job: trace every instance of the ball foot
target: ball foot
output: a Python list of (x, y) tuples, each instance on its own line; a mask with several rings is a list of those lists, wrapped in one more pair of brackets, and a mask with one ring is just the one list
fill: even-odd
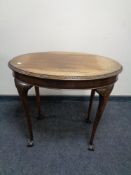
[(94, 145), (89, 144), (88, 149), (90, 151), (94, 151)]
[(31, 147), (35, 145), (34, 144), (33, 140), (28, 140), (27, 143), (27, 147)]

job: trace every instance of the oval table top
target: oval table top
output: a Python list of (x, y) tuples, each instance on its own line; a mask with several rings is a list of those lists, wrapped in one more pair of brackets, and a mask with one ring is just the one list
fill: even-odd
[(79, 53), (65, 52), (42, 52), (38, 53), (32, 53), (18, 56), (9, 61), (9, 67), (14, 71), (22, 74), (41, 78), (63, 80), (90, 80), (106, 78), (118, 75), (122, 70), (122, 66), (119, 63), (112, 59), (101, 56), (96, 55)]

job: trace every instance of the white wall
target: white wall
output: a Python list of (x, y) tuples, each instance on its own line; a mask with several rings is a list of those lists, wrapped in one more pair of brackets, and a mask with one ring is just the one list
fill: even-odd
[[(120, 78), (113, 92), (113, 95), (131, 95), (131, 0), (0, 0), (0, 94), (16, 94), (17, 92), (14, 85), (11, 72), (7, 66), (8, 61), (14, 56), (25, 53), (39, 51), (68, 51), (87, 52), (106, 56), (114, 58), (122, 64), (125, 70), (120, 74)], [(70, 94), (83, 95), (89, 93), (86, 91), (44, 90), (42, 94)]]

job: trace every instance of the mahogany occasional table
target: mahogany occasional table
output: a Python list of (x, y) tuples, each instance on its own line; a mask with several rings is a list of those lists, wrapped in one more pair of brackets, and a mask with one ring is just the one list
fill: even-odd
[(88, 54), (77, 53), (63, 52), (43, 52), (39, 53), (32, 53), (19, 56), (12, 59), (9, 63), (9, 67), (12, 69), (15, 83), (17, 89), (23, 105), (25, 113), (28, 130), (28, 146), (33, 146), (33, 137), (32, 124), (31, 117), (28, 105), (27, 98), (28, 91), (31, 87), (35, 86), (38, 113), (38, 117), (40, 117), (40, 106), (39, 87), (63, 89), (92, 89), (91, 94), (87, 117), (86, 121), (89, 122), (90, 120), (90, 115), (92, 104), (93, 98), (96, 91), (99, 95), (99, 103), (96, 115), (93, 124), (93, 126), (89, 142), (89, 150), (94, 150), (93, 142), (97, 127), (101, 118), (103, 112), (107, 103), (109, 97), (114, 85), (118, 78), (118, 74), (122, 71), (122, 66), (117, 62), (111, 59), (104, 57), (96, 55)]

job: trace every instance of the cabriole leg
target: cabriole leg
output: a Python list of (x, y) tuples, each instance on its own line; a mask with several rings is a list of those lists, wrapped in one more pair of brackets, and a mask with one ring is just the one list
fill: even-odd
[(92, 151), (94, 151), (94, 147), (93, 142), (96, 132), (96, 130), (98, 126), (100, 120), (104, 111), (106, 105), (108, 101), (108, 99), (113, 88), (113, 85), (112, 85), (105, 87), (96, 89), (97, 93), (98, 91), (99, 97), (99, 103), (95, 119), (93, 125), (92, 131), (89, 143), (89, 147), (88, 149)]
[(35, 86), (36, 100), (36, 107), (38, 114), (37, 119), (40, 120), (41, 119), (41, 115), (40, 102), (40, 98), (39, 87)]
[(93, 100), (95, 93), (95, 89), (94, 89), (90, 91), (92, 92), (91, 93), (89, 103), (88, 111), (86, 121), (87, 123), (91, 123), (90, 116), (93, 102)]
[(28, 139), (27, 146), (29, 147), (33, 146), (33, 135), (32, 126), (31, 115), (29, 109), (28, 103), (28, 99), (27, 97), (28, 91), (32, 86), (17, 79), (15, 79), (15, 84), (18, 91), (19, 95), (21, 99), (25, 114), (26, 120), (28, 131)]

